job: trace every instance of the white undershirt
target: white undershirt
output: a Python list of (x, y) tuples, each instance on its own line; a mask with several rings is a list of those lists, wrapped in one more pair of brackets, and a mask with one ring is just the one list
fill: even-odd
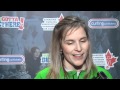
[(78, 77), (81, 71), (80, 71), (78, 72), (77, 73), (77, 77)]
[[(67, 72), (72, 71), (74, 70), (70, 70), (66, 68), (65, 69)], [(77, 77), (78, 77), (81, 71), (77, 71)]]

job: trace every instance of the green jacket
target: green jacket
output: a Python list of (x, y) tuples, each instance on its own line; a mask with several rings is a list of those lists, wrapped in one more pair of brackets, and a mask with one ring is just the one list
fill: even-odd
[[(91, 73), (89, 78), (87, 79), (91, 79), (97, 76), (97, 73), (99, 72), (103, 72), (108, 78), (108, 79), (112, 79), (112, 74), (111, 76), (110, 72), (105, 69), (101, 67), (97, 66), (97, 69), (98, 72), (95, 73), (96, 72), (92, 73), (93, 72), (91, 69)], [(77, 76), (77, 72), (75, 71), (69, 71), (68, 74), (69, 78), (67, 79), (83, 79), (85, 74), (85, 71), (81, 71), (79, 75), (80, 76)], [(34, 79), (46, 79), (46, 77), (49, 71), (49, 67), (48, 67), (44, 69), (40, 71), (39, 71)], [(62, 68), (60, 70), (60, 75), (59, 79), (64, 79), (64, 72)]]

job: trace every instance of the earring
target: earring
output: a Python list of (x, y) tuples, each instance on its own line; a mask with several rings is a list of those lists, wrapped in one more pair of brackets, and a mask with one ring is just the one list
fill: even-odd
[(60, 50), (60, 54), (64, 53), (62, 52), (64, 51)]
[(61, 60), (63, 60), (64, 59), (64, 55), (62, 49), (60, 52)]

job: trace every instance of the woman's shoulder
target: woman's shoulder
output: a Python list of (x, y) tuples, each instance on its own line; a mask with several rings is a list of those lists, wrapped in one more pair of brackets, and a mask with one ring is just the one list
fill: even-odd
[(96, 66), (98, 71), (108, 71), (106, 69), (100, 66)]
[(112, 76), (110, 72), (104, 68), (100, 66), (96, 66), (97, 68), (98, 73), (102, 73), (106, 75), (109, 79), (112, 79)]
[(36, 75), (34, 79), (46, 79), (46, 77), (50, 69), (51, 68), (47, 67), (39, 71)]

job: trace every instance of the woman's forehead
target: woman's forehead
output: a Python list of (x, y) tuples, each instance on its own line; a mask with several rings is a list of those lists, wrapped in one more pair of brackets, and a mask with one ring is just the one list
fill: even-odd
[[(73, 28), (65, 30), (63, 34), (63, 39), (65, 39), (67, 37), (71, 36), (75, 34), (75, 35), (79, 35), (83, 34), (81, 35), (86, 36), (86, 33), (84, 29), (85, 28), (79, 27), (75, 28)], [(77, 33), (76, 34), (76, 32), (77, 32)]]

